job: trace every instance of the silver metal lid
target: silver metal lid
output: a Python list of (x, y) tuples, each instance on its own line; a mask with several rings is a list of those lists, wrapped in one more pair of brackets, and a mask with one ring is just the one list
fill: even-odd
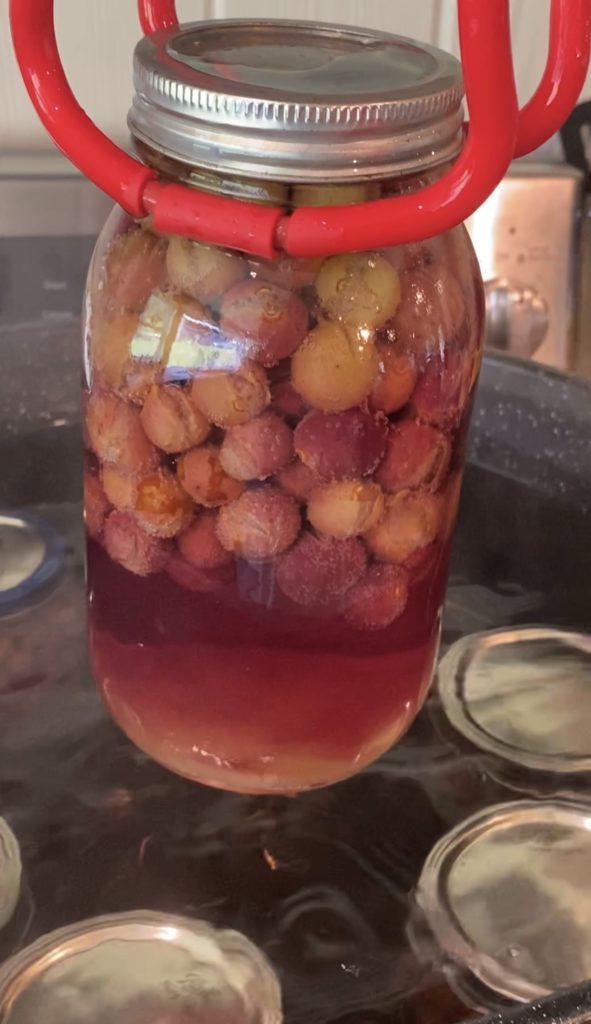
[(265, 957), (242, 935), (233, 931), (218, 931), (205, 923), (149, 911), (94, 918), (49, 934), (8, 961), (0, 970), (0, 1020), (5, 1024), (95, 1024), (161, 1024), (186, 1024), (198, 1020), (204, 1024), (279, 1024), (281, 1017), (279, 985)]
[(299, 182), (383, 177), (429, 167), (456, 155), (462, 144), (462, 83), (460, 62), (441, 50), (383, 32), (302, 21), (226, 20), (191, 24), (145, 37), (136, 47), (134, 61), (135, 96), (128, 120), (134, 137), (163, 153), (206, 169), (250, 177)]
[(441, 661), (438, 671), (438, 688), (444, 711), (454, 727), (475, 745), (503, 759), (528, 768), (564, 774), (591, 771), (591, 636), (548, 628), (522, 628), (473, 634), (455, 643)]
[(64, 542), (50, 525), (40, 518), (23, 513), (0, 511), (0, 618), (20, 611), (44, 597), (61, 577), (66, 565), (66, 550)]
[(496, 1007), (498, 997), (515, 1002), (529, 1002), (588, 979), (591, 974), (591, 804), (555, 800), (507, 803), (478, 813), (444, 836), (431, 852), (421, 874), (416, 897), (427, 924), (446, 961), (446, 969), (452, 984), (467, 1002), (483, 1010)]
[(0, 930), (11, 920), (19, 899), (21, 884), (22, 868), (19, 845), (12, 831), (4, 819), (0, 817)]

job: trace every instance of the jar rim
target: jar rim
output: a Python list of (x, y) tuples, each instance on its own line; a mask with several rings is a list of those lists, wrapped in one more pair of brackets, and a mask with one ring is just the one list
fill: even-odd
[(171, 158), (214, 172), (286, 182), (350, 181), (393, 177), (434, 167), (454, 157), (463, 146), (461, 66), (455, 58), (434, 47), (385, 32), (303, 21), (237, 19), (229, 21), (206, 21), (160, 31), (144, 38), (134, 50), (134, 95), (128, 121), (133, 138)]

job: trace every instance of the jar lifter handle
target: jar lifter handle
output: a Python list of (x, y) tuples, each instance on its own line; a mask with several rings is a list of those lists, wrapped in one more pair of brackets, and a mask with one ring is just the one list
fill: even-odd
[(272, 256), (277, 252), (275, 241), (278, 225), (286, 211), (199, 192), (187, 186), (159, 182), (155, 172), (117, 147), (91, 121), (75, 99), (64, 72), (57, 45), (54, 22), (54, 0), (10, 0), (10, 22), (15, 53), (26, 88), (41, 120), (55, 143), (78, 168), (127, 212), (138, 220), (151, 215), (157, 229), (243, 250), (257, 255)]
[(55, 143), (80, 170), (135, 217), (144, 217), (143, 196), (147, 182), (155, 178), (155, 172), (144, 166), (122, 151), (97, 128), (76, 101), (65, 75), (58, 51), (55, 33), (53, 0), (11, 0), (9, 10), (14, 49), (26, 88), (41, 120)]
[[(413, 194), (384, 199), (345, 208), (300, 208), (288, 215), (285, 211), (204, 193), (187, 186), (158, 181), (157, 174), (118, 148), (92, 123), (73, 96), (61, 64), (54, 30), (54, 0), (10, 0), (10, 15), (14, 45), (21, 72), (34, 106), (54, 141), (79, 168), (137, 220), (150, 214), (157, 230), (179, 234), (265, 256), (272, 256), (280, 249), (301, 257), (398, 244), (431, 236), (457, 225), (479, 206), (503, 177), (515, 152), (523, 153), (552, 135), (575, 104), (583, 84), (589, 60), (591, 32), (591, 0), (552, 0), (552, 26), (548, 62), (541, 84), (519, 120), (512, 68), (508, 0), (458, 0), (461, 50), (471, 121), (464, 150), (449, 172), (437, 182)], [(137, 0), (143, 28), (151, 31), (177, 25), (174, 0)]]
[(179, 20), (176, 13), (176, 5), (175, 0), (138, 0), (138, 10), (142, 31), (147, 35), (159, 30), (173, 28), (179, 25)]
[(589, 66), (591, 45), (591, 2), (587, 0), (552, 0), (548, 56), (544, 72), (538, 88), (519, 114), (517, 142), (514, 157), (521, 157), (537, 149), (562, 128), (576, 105), (584, 85)]

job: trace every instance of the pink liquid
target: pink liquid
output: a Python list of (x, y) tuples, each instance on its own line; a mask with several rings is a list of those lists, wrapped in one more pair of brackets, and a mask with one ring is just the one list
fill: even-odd
[(231, 790), (254, 793), (293, 792), (331, 783), (355, 773), (390, 747), (408, 728), (424, 701), (431, 678), (438, 643), (440, 615), (446, 582), (449, 545), (442, 549), (427, 578), (411, 587), (406, 611), (389, 627), (373, 632), (356, 631), (335, 618), (306, 615), (278, 592), (267, 566), (239, 565), (236, 584), (215, 594), (191, 593), (163, 574), (146, 578), (135, 577), (112, 562), (98, 544), (89, 540), (90, 650), (94, 673), (111, 714), (134, 743), (166, 767), (190, 779)]

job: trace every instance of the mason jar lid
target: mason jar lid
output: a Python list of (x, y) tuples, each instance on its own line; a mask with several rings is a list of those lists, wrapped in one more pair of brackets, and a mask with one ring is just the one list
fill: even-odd
[(329, 24), (284, 20), (227, 20), (202, 22), (164, 30), (145, 37), (136, 47), (134, 61), (135, 94), (128, 122), (134, 138), (166, 155), (211, 171), (290, 182), (340, 181), (385, 177), (430, 168), (456, 155), (462, 146), (462, 80), (460, 62), (441, 50), (387, 33)]
[(530, 769), (556, 774), (591, 772), (591, 636), (547, 627), (525, 627), (498, 630), (470, 635), (456, 642), (445, 655), (438, 668), (438, 690), (444, 712), (455, 729), (473, 744), (505, 761)]
[[(489, 807), (457, 826), (438, 842), (426, 860), (417, 888), (416, 902), (440, 956), (444, 957), (450, 982), (463, 1000), (476, 1009), (489, 1010), (510, 1002), (531, 1002), (591, 978), (591, 804), (555, 800), (521, 801)], [(422, 953), (420, 927), (413, 921), (414, 929), (410, 936), (418, 955)], [(424, 951), (430, 960), (438, 954), (425, 943)]]
[(0, 618), (19, 612), (45, 597), (62, 576), (66, 566), (66, 548), (63, 541), (49, 523), (37, 517), (25, 513), (0, 510), (0, 547), (2, 551), (2, 563), (0, 567)]
[(135, 912), (90, 919), (48, 934), (0, 967), (0, 1020), (5, 1024), (74, 1024), (159, 1024), (184, 1024), (193, 1019), (208, 1024), (278, 1024), (281, 1020), (279, 984), (265, 956), (237, 931), (217, 931), (206, 923), (155, 912)]

